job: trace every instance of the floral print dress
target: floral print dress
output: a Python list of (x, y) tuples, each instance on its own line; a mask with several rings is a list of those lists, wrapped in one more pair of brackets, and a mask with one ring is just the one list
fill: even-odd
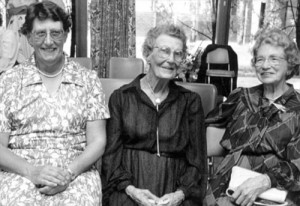
[[(65, 168), (78, 156), (83, 152), (87, 144), (86, 137), (86, 122), (90, 121), (109, 118), (109, 113), (105, 101), (105, 97), (99, 79), (94, 71), (88, 70), (65, 57), (65, 64), (63, 68), (63, 73), (62, 82), (57, 92), (51, 96), (44, 85), (36, 67), (33, 55), (28, 61), (4, 73), (0, 78), (0, 132), (6, 132), (10, 133), (8, 148), (17, 155), (25, 159), (33, 165), (50, 165)], [(14, 173), (4, 171), (0, 171), (0, 205), (10, 205), (15, 206), (28, 205), (32, 206), (51, 205), (82, 205), (86, 206), (95, 205), (101, 205), (101, 182), (98, 172), (94, 166), (91, 169), (81, 174), (72, 182), (66, 190), (53, 196), (48, 196), (40, 193), (32, 182), (24, 177)]]

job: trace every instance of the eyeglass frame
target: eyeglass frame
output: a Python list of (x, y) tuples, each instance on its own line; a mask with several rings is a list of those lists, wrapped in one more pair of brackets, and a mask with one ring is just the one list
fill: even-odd
[[(164, 47), (155, 46), (152, 48), (156, 48), (158, 49), (158, 53), (159, 57), (163, 58), (164, 59), (168, 59), (170, 56), (172, 52), (174, 56), (174, 60), (177, 62), (181, 62), (184, 58), (184, 52), (182, 51), (173, 51), (173, 53), (170, 47), (162, 46)], [(179, 52), (183, 55), (180, 58), (180, 60), (176, 59), (176, 52)], [(161, 52), (164, 52), (163, 49), (168, 49), (169, 51), (168, 53), (164, 53), (168, 56), (163, 56)]]
[[(266, 57), (268, 58), (263, 57), (255, 58), (255, 63), (253, 64), (257, 67), (261, 67), (267, 60), (269, 64), (273, 66), (278, 66), (281, 62), (282, 60), (287, 61), (286, 57), (276, 56), (270, 55), (272, 56)], [(257, 62), (260, 61), (259, 63)]]
[[(32, 31), (31, 34), (33, 38), (37, 43), (41, 43), (44, 42), (48, 34), (50, 34), (51, 39), (56, 42), (58, 42), (62, 40), (64, 36), (65, 32), (63, 29), (59, 29), (61, 30), (50, 30), (50, 32), (45, 31), (47, 30), (36, 31)], [(45, 32), (45, 36), (43, 37), (39, 37), (37, 34), (37, 32)], [(54, 31), (55, 32), (60, 32), (59, 37), (57, 37), (53, 36)]]

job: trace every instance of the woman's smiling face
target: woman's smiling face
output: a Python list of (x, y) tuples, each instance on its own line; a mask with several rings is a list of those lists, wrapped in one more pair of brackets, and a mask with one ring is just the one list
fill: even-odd
[(149, 63), (152, 70), (156, 77), (164, 79), (172, 79), (176, 76), (177, 70), (182, 60), (183, 54), (182, 49), (183, 51), (183, 43), (181, 39), (164, 34), (163, 34), (159, 36), (158, 36), (155, 42), (156, 42), (152, 52), (148, 57), (147, 60)]
[(52, 65), (59, 61), (63, 55), (63, 47), (67, 37), (67, 33), (63, 31), (63, 26), (62, 22), (49, 19), (41, 21), (36, 18), (33, 23), (33, 28), (31, 33), (29, 37), (29, 42), (33, 47), (35, 52), (35, 56), (38, 61), (44, 64)]
[(274, 85), (278, 85), (285, 82), (286, 81), (286, 77), (288, 70), (288, 64), (285, 57), (285, 53), (283, 48), (279, 46), (274, 46), (270, 44), (263, 44), (258, 48), (255, 63), (255, 68), (256, 74), (258, 78), (263, 84)]

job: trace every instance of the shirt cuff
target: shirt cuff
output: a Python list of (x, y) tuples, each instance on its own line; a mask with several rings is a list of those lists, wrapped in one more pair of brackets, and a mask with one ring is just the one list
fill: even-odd
[(183, 193), (186, 200), (189, 196), (190, 192), (188, 191), (189, 190), (184, 187), (178, 187), (177, 190), (181, 190)]
[(271, 183), (271, 188), (276, 187), (277, 187), (277, 180), (273, 174), (271, 173), (266, 173), (266, 176), (267, 174), (270, 179)]
[(118, 192), (119, 191), (124, 190), (127, 186), (132, 185), (133, 185), (130, 180), (127, 180), (120, 182), (117, 187)]

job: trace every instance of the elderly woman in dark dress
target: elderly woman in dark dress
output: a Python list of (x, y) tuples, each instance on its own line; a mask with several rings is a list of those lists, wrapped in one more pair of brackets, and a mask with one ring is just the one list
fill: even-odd
[[(296, 45), (282, 30), (272, 29), (260, 33), (257, 38), (253, 50), (253, 56), (252, 63), (258, 78), (263, 84), (250, 88), (239, 88), (233, 91), (225, 102), (220, 105), (208, 115), (206, 122), (211, 126), (226, 128), (224, 135), (220, 143), (227, 153), (224, 159), (219, 166), (211, 182), (213, 194), (219, 206), (235, 205), (252, 206), (257, 199), (258, 195), (270, 188), (274, 187), (287, 190), (289, 193), (287, 198), (290, 205), (300, 205), (300, 154), (299, 150), (300, 144), (300, 95), (295, 90), (292, 85), (286, 82), (298, 71), (300, 61), (299, 56), (299, 52)], [(235, 165), (253, 170), (262, 174), (260, 176), (246, 180), (243, 184), (236, 188), (231, 198), (227, 197), (224, 193), (228, 185), (231, 169)], [(215, 205), (214, 202), (208, 205)]]
[(180, 205), (202, 205), (202, 199), (206, 188), (207, 176), (206, 142), (204, 134), (204, 117), (200, 98), (197, 94), (176, 85), (172, 80), (175, 76), (178, 68), (185, 55), (186, 49), (186, 37), (182, 29), (173, 25), (164, 25), (153, 28), (149, 31), (143, 46), (143, 54), (149, 66), (148, 74), (139, 75), (135, 80), (115, 91), (110, 98), (109, 107), (111, 114), (107, 127), (108, 139), (106, 150), (103, 160), (103, 172), (106, 182), (104, 186), (104, 199), (108, 198), (109, 203), (103, 203), (112, 206), (123, 205), (129, 206), (138, 205), (144, 205), (148, 206), (161, 205), (171, 206)]

